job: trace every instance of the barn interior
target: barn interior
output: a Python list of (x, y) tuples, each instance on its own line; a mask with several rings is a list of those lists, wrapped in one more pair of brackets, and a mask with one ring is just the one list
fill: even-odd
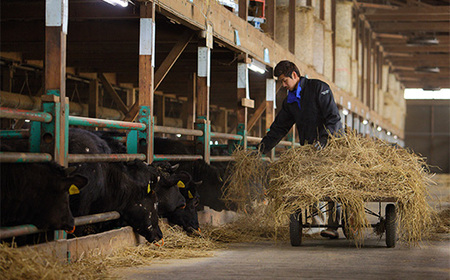
[[(98, 127), (98, 119), (146, 124), (145, 133), (131, 136), (129, 154), (144, 154), (148, 163), (162, 159), (184, 160), (180, 157), (154, 154), (153, 136), (182, 140), (185, 145), (196, 148), (189, 159), (201, 158), (208, 162), (230, 161), (230, 148), (237, 143), (250, 148), (259, 142), (271, 125), (287, 93), (273, 75), (273, 69), (280, 60), (289, 60), (295, 63), (303, 76), (324, 81), (331, 87), (344, 125), (360, 134), (411, 149), (427, 158), (433, 172), (448, 174), (450, 157), (450, 100), (427, 100), (427, 92), (450, 88), (450, 0), (183, 0), (120, 0), (114, 5), (105, 0), (2, 0), (0, 53), (1, 81), (0, 110), (2, 138), (30, 137), (33, 133), (29, 115), (20, 115), (18, 110), (53, 113), (55, 134), (49, 141), (44, 130), (37, 138), (39, 148), (33, 152), (49, 154), (51, 159), (64, 166), (75, 161), (67, 152), (67, 127), (87, 122), (89, 129), (117, 129), (115, 125)], [(298, 133), (293, 129), (270, 157), (275, 160), (283, 151), (298, 144)], [(405, 100), (404, 91), (411, 88), (423, 88), (423, 100)], [(22, 154), (6, 158), (2, 152), (2, 163), (31, 160)], [(217, 213), (209, 212), (204, 215), (205, 220), (223, 220)], [(44, 103), (54, 104), (54, 111), (42, 108)], [(125, 230), (126, 238), (135, 238), (130, 230)], [(77, 124), (71, 123), (70, 117), (78, 117)], [(86, 246), (100, 246), (97, 240)]]

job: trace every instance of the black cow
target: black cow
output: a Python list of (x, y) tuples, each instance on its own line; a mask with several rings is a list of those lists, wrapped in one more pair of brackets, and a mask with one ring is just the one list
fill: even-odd
[[(78, 168), (77, 172), (88, 177), (89, 181), (85, 188), (81, 190), (79, 194), (71, 196), (71, 207), (75, 216), (78, 216), (109, 211), (118, 211), (121, 215), (122, 219), (128, 224), (137, 232), (143, 236), (150, 242), (159, 241), (163, 236), (158, 224), (157, 201), (155, 190), (158, 179), (158, 175), (155, 168), (142, 162), (137, 160), (129, 163), (85, 163), (77, 164)], [(91, 132), (80, 129), (72, 128), (69, 132), (69, 154), (110, 154), (111, 150), (107, 142)]]
[(183, 208), (179, 208), (172, 212), (168, 214), (167, 218), (170, 223), (175, 224), (182, 226), (185, 231), (189, 233), (193, 233), (200, 230), (198, 219), (197, 207), (199, 203), (199, 195), (195, 187), (202, 182), (194, 182), (191, 175), (183, 170), (180, 174), (180, 180), (177, 184), (181, 193), (184, 197), (186, 201), (186, 206)]
[[(200, 206), (207, 206), (217, 211), (228, 210), (235, 210), (234, 205), (226, 205), (222, 198), (222, 187), (224, 183), (223, 177), (225, 174), (225, 169), (222, 164), (218, 163), (218, 167), (208, 164), (203, 160), (197, 160), (193, 162), (181, 162), (180, 165), (179, 170), (184, 170), (191, 174), (195, 182), (203, 182), (196, 186), (199, 196), (199, 202)], [(155, 154), (190, 154), (193, 152), (189, 148), (182, 144), (181, 142), (165, 138), (159, 138), (155, 137), (154, 142), (154, 150)]]
[[(185, 199), (178, 189), (177, 183), (180, 179), (178, 174), (173, 174), (178, 167), (178, 165), (172, 165), (167, 162), (157, 162), (150, 165), (156, 169), (156, 173), (160, 176), (160, 180), (154, 189), (156, 192), (158, 199), (158, 214), (163, 217), (167, 217), (168, 214), (180, 208), (184, 208), (186, 203)], [(96, 132), (96, 135), (98, 135), (107, 143), (110, 148), (112, 153), (126, 153), (126, 147), (120, 142), (113, 138), (116, 136), (121, 136), (121, 133), (111, 132)]]
[[(74, 227), (74, 220), (69, 205), (69, 188), (73, 185), (82, 190), (87, 183), (86, 177), (78, 175), (67, 175), (65, 169), (53, 162), (49, 163), (1, 163), (1, 226), (13, 226), (27, 224), (32, 224), (41, 229), (55, 229), (72, 230)], [(3, 146), (1, 151), (13, 151), (13, 149)]]

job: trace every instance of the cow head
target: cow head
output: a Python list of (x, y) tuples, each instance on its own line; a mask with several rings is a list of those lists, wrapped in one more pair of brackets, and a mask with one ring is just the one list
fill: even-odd
[(134, 180), (133, 179), (133, 184), (137, 185), (135, 191), (139, 193), (135, 200), (122, 211), (122, 216), (124, 219), (136, 232), (145, 237), (148, 242), (154, 242), (162, 239), (162, 233), (159, 227), (158, 221), (158, 199), (155, 190), (159, 183), (160, 177), (156, 169), (151, 165), (149, 165), (141, 161), (136, 161), (127, 165), (128, 172)]
[(178, 183), (180, 191), (186, 200), (186, 207), (177, 209), (168, 215), (168, 221), (173, 224), (181, 225), (185, 231), (189, 233), (194, 233), (200, 230), (198, 218), (197, 207), (199, 203), (199, 195), (196, 189), (197, 184), (198, 186), (202, 182), (194, 182), (189, 174), (189, 180), (184, 180)]
[(41, 229), (54, 229), (73, 230), (74, 226), (74, 219), (69, 206), (69, 192), (79, 192), (88, 182), (85, 176), (77, 175), (71, 176), (59, 171), (52, 174), (53, 175), (48, 174), (48, 180), (39, 182), (44, 185), (43, 187), (38, 195), (39, 198), (34, 201), (37, 205), (35, 207), (36, 216), (34, 224)]
[(162, 177), (157, 186), (156, 191), (158, 198), (158, 212), (160, 216), (165, 217), (170, 213), (174, 212), (176, 209), (185, 207), (186, 201), (184, 197), (181, 193), (177, 184), (180, 180), (180, 175), (176, 174), (172, 174), (167, 178)]
[(149, 242), (155, 242), (161, 240), (163, 236), (158, 223), (158, 206), (157, 197), (155, 191), (151, 190), (144, 198), (139, 201), (128, 207), (123, 211), (122, 215), (124, 219), (136, 232), (144, 237)]

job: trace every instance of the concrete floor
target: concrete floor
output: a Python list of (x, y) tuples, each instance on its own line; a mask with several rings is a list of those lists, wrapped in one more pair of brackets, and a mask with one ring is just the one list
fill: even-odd
[(424, 244), (419, 248), (398, 247), (389, 249), (385, 247), (384, 239), (380, 240), (373, 238), (365, 240), (365, 247), (357, 248), (347, 240), (343, 238), (337, 240), (317, 239), (306, 239), (301, 247), (293, 247), (287, 242), (270, 242), (233, 244), (227, 249), (216, 251), (214, 257), (182, 260), (163, 260), (156, 262), (150, 266), (146, 266), (117, 270), (115, 274), (126, 279), (272, 279), (450, 279), (450, 241), (435, 241)]
[[(230, 244), (228, 249), (219, 250), (215, 252), (213, 257), (178, 260), (165, 260), (157, 261), (149, 266), (119, 269), (112, 273), (124, 279), (181, 279), (185, 280), (194, 279), (198, 280), (207, 279), (337, 279), (450, 279), (450, 234), (442, 234), (443, 241), (426, 241), (419, 247), (408, 247), (399, 245), (395, 248), (386, 248), (384, 236), (381, 240), (372, 233), (367, 233), (363, 248), (356, 248), (353, 242), (345, 239), (340, 229), (340, 238), (336, 240), (331, 240), (319, 237), (318, 239), (304, 238), (302, 246), (298, 247), (292, 247), (289, 242), (281, 241), (277, 243), (271, 242)], [(429, 190), (432, 196), (430, 204), (439, 211), (450, 206), (450, 185), (449, 175), (445, 175), (436, 186), (432, 186)], [(377, 212), (378, 203), (366, 206)]]

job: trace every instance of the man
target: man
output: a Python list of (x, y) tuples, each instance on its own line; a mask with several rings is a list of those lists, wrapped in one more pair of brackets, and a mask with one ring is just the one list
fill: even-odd
[[(278, 63), (274, 70), (274, 74), (282, 83), (283, 87), (287, 89), (289, 95), (284, 99), (281, 110), (280, 110), (266, 135), (258, 145), (258, 149), (263, 153), (267, 153), (278, 144), (280, 140), (284, 137), (295, 123), (296, 125), (301, 145), (308, 144), (313, 144), (320, 148), (325, 147), (329, 136), (330, 135), (342, 130), (339, 112), (330, 88), (326, 83), (316, 79), (310, 79), (300, 76), (300, 72), (295, 64), (285, 60)], [(338, 238), (338, 231), (337, 233), (339, 215), (334, 215), (333, 210), (329, 211), (328, 228), (320, 233), (323, 237)]]

